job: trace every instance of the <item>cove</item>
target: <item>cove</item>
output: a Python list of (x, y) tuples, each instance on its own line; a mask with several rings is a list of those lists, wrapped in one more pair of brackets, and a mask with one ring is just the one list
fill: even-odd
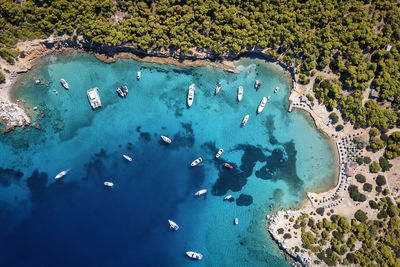
[[(187, 68), (138, 62), (130, 59), (120, 60), (112, 64), (102, 63), (90, 54), (73, 53), (45, 58), (19, 80), (13, 93), (14, 100), (25, 100), (31, 116), (41, 129), (30, 127), (1, 135), (0, 150), (2, 157), (0, 164), (0, 220), (3, 230), (0, 235), (0, 255), (4, 266), (39, 266), (46, 265), (69, 266), (259, 266), (287, 266), (288, 264), (264, 228), (266, 214), (270, 213), (269, 204), (276, 209), (297, 206), (303, 201), (307, 190), (332, 187), (336, 173), (336, 162), (332, 147), (316, 129), (309, 117), (297, 112), (288, 113), (289, 77), (274, 65), (257, 59), (242, 59), (236, 63), (239, 73), (231, 73), (210, 67)], [(87, 100), (86, 90), (98, 86), (102, 104), (102, 109), (92, 111)], [(194, 102), (189, 110), (186, 105), (187, 89), (193, 82), (196, 86)], [(184, 255), (187, 250), (200, 252), (205, 256), (201, 262), (193, 262)], [(114, 89), (126, 84), (130, 90), (126, 99), (120, 99)], [(256, 115), (257, 107), (262, 97), (271, 96), (262, 114)], [(240, 84), (244, 89), (243, 100), (237, 104), (235, 95)], [(169, 229), (168, 219), (178, 222), (180, 228), (176, 233)], [(58, 181), (53, 178), (63, 169), (70, 169), (69, 174)], [(194, 193), (203, 188), (209, 189), (204, 198), (194, 198)], [(194, 168), (188, 166), (199, 155), (203, 158), (202, 164)], [(66, 79), (70, 87), (69, 91), (64, 90), (59, 82), (60, 78)], [(239, 123), (247, 113), (251, 115), (246, 126), (241, 128)], [(169, 146), (162, 142), (160, 135), (169, 136), (173, 141)], [(214, 92), (217, 81), (222, 83), (222, 91), (215, 97)], [(115, 184), (114, 189), (105, 188), (102, 183), (107, 180)], [(219, 159), (215, 159), (215, 154), (221, 146), (225, 151)], [(130, 155), (134, 160), (130, 163), (122, 159), (122, 154)], [(226, 194), (233, 194), (233, 201), (222, 201)], [(263, 84), (257, 92), (254, 88), (255, 79)], [(225, 161), (231, 164), (233, 169), (222, 168)], [(141, 70), (141, 80), (136, 80), (136, 72)], [(33, 84), (36, 78), (42, 79), (40, 85)], [(234, 227), (233, 220), (236, 216), (240, 223)], [(280, 86), (279, 93), (273, 94), (275, 86)]]

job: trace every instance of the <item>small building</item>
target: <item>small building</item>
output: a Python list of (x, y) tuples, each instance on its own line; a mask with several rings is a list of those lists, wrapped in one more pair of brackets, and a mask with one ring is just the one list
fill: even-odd
[(374, 89), (371, 89), (369, 94), (369, 98), (379, 98), (379, 92)]

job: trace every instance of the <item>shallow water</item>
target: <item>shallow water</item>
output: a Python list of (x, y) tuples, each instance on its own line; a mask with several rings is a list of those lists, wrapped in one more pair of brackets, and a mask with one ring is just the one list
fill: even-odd
[[(308, 117), (296, 112), (288, 114), (289, 77), (274, 65), (253, 59), (243, 59), (237, 63), (238, 75), (209, 67), (183, 69), (172, 66), (143, 63), (132, 60), (120, 60), (113, 64), (102, 63), (90, 55), (73, 53), (62, 56), (49, 56), (20, 79), (13, 94), (14, 99), (24, 99), (41, 130), (32, 127), (1, 135), (0, 150), (2, 157), (0, 164), (0, 223), (4, 229), (0, 235), (0, 257), (3, 264), (10, 266), (41, 266), (46, 265), (69, 266), (186, 266), (190, 265), (213, 266), (263, 266), (283, 266), (288, 265), (265, 229), (265, 215), (270, 213), (269, 204), (275, 209), (298, 205), (304, 198), (307, 189), (332, 186), (336, 170), (335, 156), (331, 146), (316, 129)], [(98, 86), (102, 104), (101, 110), (92, 111), (86, 97), (86, 90)], [(189, 110), (186, 105), (187, 88), (192, 83), (196, 84), (194, 104)], [(205, 256), (201, 262), (192, 262), (183, 253), (188, 250), (198, 251)], [(122, 84), (128, 85), (129, 93), (126, 99), (119, 98), (114, 89)], [(272, 95), (262, 113), (256, 116), (256, 110), (262, 96)], [(167, 219), (172, 219), (180, 225), (179, 232), (169, 231)], [(244, 87), (243, 101), (236, 103), (236, 94), (239, 84)], [(189, 168), (190, 162), (199, 156), (203, 156), (203, 163), (195, 168)], [(209, 190), (204, 198), (194, 198), (193, 193), (205, 187)], [(68, 175), (56, 181), (53, 177), (63, 169), (70, 169)], [(58, 81), (64, 77), (70, 85), (69, 91), (63, 89)], [(246, 126), (241, 128), (239, 123), (248, 112), (251, 116)], [(173, 141), (171, 145), (165, 145), (159, 135), (168, 135)], [(213, 95), (217, 81), (222, 82), (222, 89), (218, 96)], [(114, 188), (110, 190), (102, 185), (105, 180), (114, 182)], [(264, 83), (257, 92), (253, 86), (256, 78)], [(215, 154), (221, 146), (225, 151), (219, 159), (215, 159)], [(121, 154), (128, 154), (134, 159), (131, 163), (124, 160)], [(226, 194), (233, 194), (233, 202), (223, 201)], [(228, 161), (234, 168), (229, 170), (221, 166)], [(142, 77), (138, 82), (135, 75), (140, 68)], [(41, 78), (42, 85), (33, 85), (36, 78)], [(234, 226), (233, 221), (237, 216), (240, 224)], [(281, 87), (277, 94), (272, 93), (276, 86)], [(39, 111), (33, 111), (32, 106), (37, 106)]]

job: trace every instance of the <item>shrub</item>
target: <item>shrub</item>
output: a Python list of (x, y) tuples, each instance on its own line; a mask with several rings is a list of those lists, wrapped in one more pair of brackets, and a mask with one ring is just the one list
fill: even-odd
[(283, 234), (284, 233), (284, 229), (282, 228), (280, 228), (277, 230), (278, 234)]
[(383, 172), (384, 171), (389, 171), (392, 166), (386, 158), (382, 157), (380, 157), (379, 160), (379, 164)]
[(355, 255), (352, 253), (347, 253), (346, 258), (350, 264), (354, 263), (355, 259)]
[(335, 128), (336, 131), (340, 131), (345, 127), (342, 125), (337, 125)]
[(361, 210), (357, 210), (355, 214), (354, 215), (354, 216), (357, 220), (361, 222), (365, 222), (368, 218), (365, 212)]
[(380, 139), (385, 143), (387, 143), (387, 142), (389, 138), (385, 133), (383, 133), (380, 135)]
[(291, 239), (292, 236), (288, 233), (285, 233), (283, 236), (284, 239)]
[(314, 101), (314, 97), (312, 96), (310, 96), (312, 95), (308, 93), (306, 96), (309, 101), (312, 102)]
[(385, 210), (381, 210), (377, 215), (377, 218), (380, 219), (386, 219), (388, 215), (387, 214)]
[(373, 200), (370, 200), (369, 202), (369, 206), (373, 209), (378, 209), (379, 208), (377, 203)]
[(363, 202), (367, 199), (366, 198), (365, 195), (364, 195), (358, 191), (358, 187), (354, 185), (350, 185), (348, 189), (350, 197), (354, 200), (352, 201)]
[(389, 190), (387, 188), (383, 190), (382, 194), (385, 196), (389, 194)]
[(369, 140), (369, 145), (371, 149), (375, 152), (379, 151), (380, 149), (384, 148), (385, 144), (384, 143), (381, 139), (375, 137), (371, 137)]
[(339, 119), (339, 118), (336, 113), (332, 112), (329, 116), (329, 119), (333, 120), (332, 121), (332, 123), (333, 125), (337, 123)]
[(358, 182), (361, 183), (365, 183), (366, 181), (366, 177), (365, 176), (361, 174), (357, 174), (355, 177)]
[(379, 135), (380, 134), (379, 130), (375, 128), (371, 128), (371, 130), (369, 132), (370, 137), (374, 137)]
[(366, 183), (363, 185), (363, 190), (367, 192), (371, 192), (373, 187), (372, 184)]
[(316, 209), (316, 213), (317, 213), (322, 216), (323, 216), (324, 212), (324, 208), (321, 207)]
[(362, 157), (358, 157), (357, 156), (356, 161), (358, 164), (358, 165), (362, 165), (363, 163), (363, 158)]
[(376, 186), (376, 188), (375, 188), (378, 193), (381, 192), (382, 192), (382, 187), (380, 186)]
[(379, 186), (385, 185), (386, 184), (386, 180), (384, 176), (382, 175), (378, 175), (376, 179), (376, 184)]
[(0, 74), (0, 84), (5, 82), (5, 77), (1, 71)]
[(381, 168), (380, 167), (378, 163), (374, 161), (374, 162), (371, 163), (370, 168), (369, 168), (371, 173), (378, 173)]
[(366, 156), (366, 157), (363, 158), (363, 160), (365, 164), (369, 164), (371, 162), (371, 158)]

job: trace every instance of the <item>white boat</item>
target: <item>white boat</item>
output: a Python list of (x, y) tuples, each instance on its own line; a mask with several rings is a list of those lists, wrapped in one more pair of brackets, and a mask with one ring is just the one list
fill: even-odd
[(131, 162), (132, 160), (132, 158), (124, 154), (123, 157), (127, 160)]
[(232, 195), (229, 195), (225, 196), (224, 200), (228, 200), (232, 198)]
[(190, 251), (188, 251), (187, 250), (186, 255), (189, 257), (193, 259), (200, 260), (203, 258), (203, 255), (199, 253)]
[(221, 89), (221, 83), (218, 83), (215, 90), (215, 95), (217, 95)]
[(279, 87), (276, 87), (274, 91), (274, 93), (277, 93), (279, 89)]
[(224, 151), (222, 148), (220, 148), (215, 157), (218, 158), (219, 158)]
[(258, 107), (257, 111), (258, 113), (262, 112), (262, 111), (264, 108), (267, 102), (267, 98), (265, 97), (263, 97)]
[(258, 80), (257, 79), (254, 85), (255, 88), (258, 89), (260, 88), (261, 84), (262, 83)]
[(270, 100), (271, 96), (269, 96), (268, 95), (267, 100)]
[(235, 218), (234, 221), (234, 225), (237, 225), (238, 223), (238, 218)]
[(200, 157), (198, 158), (191, 163), (191, 165), (192, 167), (196, 166), (200, 163), (202, 162), (202, 158)]
[(137, 73), (137, 80), (139, 80), (141, 76), (141, 72), (139, 70)]
[(170, 225), (170, 229), (172, 229), (176, 231), (180, 228), (179, 227), (174, 221), (170, 220), (168, 220), (168, 221)]
[(88, 90), (87, 89), (87, 93), (88, 99), (93, 110), (94, 109), (101, 107), (101, 101), (99, 96), (98, 89), (96, 88), (92, 88)]
[(104, 185), (109, 187), (113, 187), (115, 185), (111, 182), (106, 181), (105, 180)]
[(60, 78), (60, 82), (65, 89), (69, 90), (69, 86), (67, 82), (62, 78), (61, 80)]
[(62, 171), (55, 176), (55, 179), (57, 179), (61, 178), (67, 174), (68, 172), (68, 170), (63, 170), (65, 171)]
[(238, 88), (237, 94), (237, 98), (239, 102), (242, 100), (243, 94), (243, 88), (244, 87), (240, 86)]
[(207, 189), (202, 189), (198, 191), (195, 193), (195, 196), (199, 196), (204, 195), (207, 191)]
[(172, 142), (171, 139), (165, 136), (161, 136), (162, 140), (166, 143), (170, 144)]
[(188, 91), (187, 102), (187, 103), (190, 108), (193, 102), (194, 97), (195, 85), (193, 84), (191, 85), (190, 86)]
[(241, 126), (245, 126), (249, 118), (249, 114), (247, 114), (243, 119), (241, 123)]

